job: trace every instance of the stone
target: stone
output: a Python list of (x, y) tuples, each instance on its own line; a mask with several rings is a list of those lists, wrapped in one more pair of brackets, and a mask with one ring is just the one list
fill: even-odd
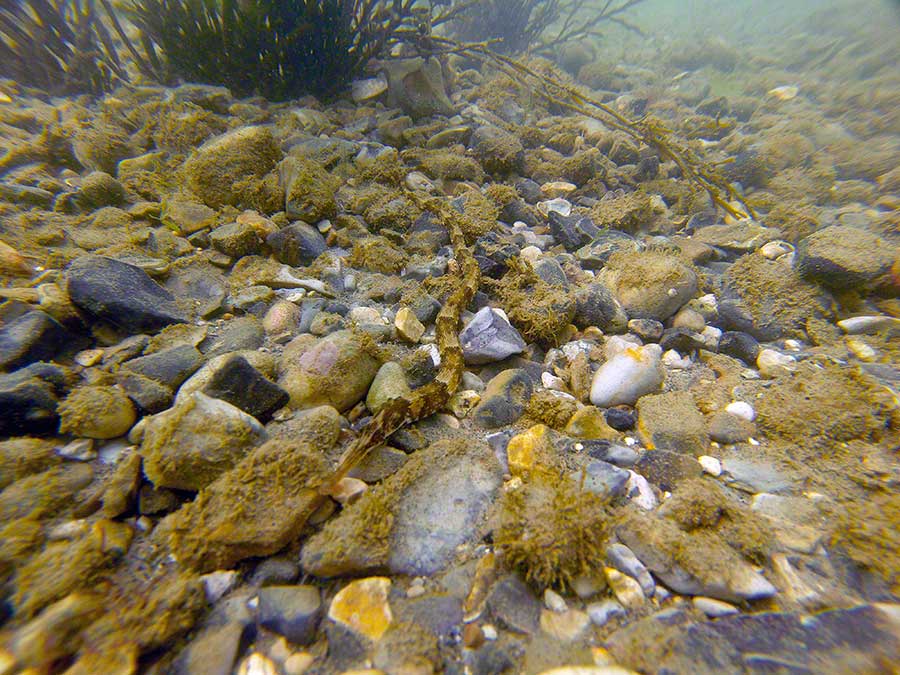
[(250, 197), (260, 191), (264, 177), (273, 171), (282, 154), (269, 128), (260, 126), (248, 126), (236, 129), (210, 139), (194, 151), (185, 164), (184, 171), (189, 189), (209, 207), (218, 209), (226, 205), (252, 207), (267, 207), (272, 211), (271, 204), (258, 204)]
[(391, 585), (390, 579), (383, 577), (370, 577), (350, 582), (335, 595), (328, 610), (328, 618), (348, 628), (355, 634), (374, 642), (379, 640), (388, 629), (393, 621), (393, 614), (387, 598)]
[(595, 281), (579, 289), (575, 294), (576, 308), (573, 322), (578, 328), (583, 329), (592, 326), (596, 326), (605, 333), (620, 333), (624, 331), (628, 322), (628, 317), (623, 308), (604, 284)]
[(789, 375), (797, 369), (797, 362), (795, 358), (788, 354), (784, 354), (776, 350), (767, 348), (760, 351), (757, 357), (756, 365), (762, 377), (771, 379)]
[(406, 463), (408, 456), (403, 451), (387, 446), (382, 446), (372, 451), (349, 472), (349, 476), (371, 483), (378, 482), (395, 473)]
[(181, 236), (188, 236), (195, 233), (212, 228), (217, 223), (217, 212), (205, 205), (198, 202), (173, 198), (163, 200), (160, 216), (160, 220), (165, 226)]
[(564, 215), (555, 211), (548, 211), (548, 219), (551, 232), (556, 242), (564, 247), (566, 251), (573, 252), (591, 243), (601, 232), (589, 216), (581, 215)]
[(496, 622), (508, 630), (529, 635), (536, 633), (540, 625), (541, 613), (541, 603), (532, 590), (515, 574), (506, 574), (493, 584), (486, 600), (486, 607)]
[(693, 238), (703, 243), (734, 254), (741, 254), (754, 251), (769, 242), (780, 238), (781, 232), (776, 228), (765, 227), (749, 219), (745, 219), (731, 223), (711, 225), (699, 228), (694, 234)]
[(300, 567), (298, 563), (291, 559), (277, 558), (268, 558), (258, 565), (250, 579), (250, 584), (260, 587), (269, 586), (286, 586), (292, 584), (300, 574)]
[(18, 665), (37, 669), (40, 665), (49, 667), (53, 661), (77, 652), (82, 640), (81, 633), (102, 611), (102, 603), (100, 598), (92, 593), (85, 592), (70, 594), (45, 608), (41, 613), (13, 633), (9, 642), (9, 649)]
[[(648, 318), (663, 321), (673, 315), (698, 292), (697, 274), (677, 257), (652, 251), (646, 251), (621, 258), (620, 262), (614, 266), (607, 265), (599, 274), (599, 279), (607, 285), (624, 308), (630, 318)], [(618, 259), (612, 258), (610, 263)]]
[(593, 624), (598, 627), (602, 627), (613, 618), (617, 616), (623, 616), (627, 613), (624, 607), (620, 603), (611, 599), (588, 604), (586, 610)]
[(466, 365), (478, 365), (500, 361), (510, 356), (524, 351), (526, 344), (518, 332), (500, 312), (489, 307), (483, 307), (463, 329), (459, 336), (465, 359)]
[(244, 357), (238, 354), (234, 354), (212, 373), (210, 380), (203, 389), (204, 394), (227, 402), (262, 421), (266, 421), (274, 412), (287, 404), (290, 398), (289, 394), (248, 363)]
[(69, 433), (80, 437), (102, 439), (114, 438), (125, 435), (136, 421), (136, 412), (132, 403), (123, 391), (116, 386), (82, 386), (72, 391), (60, 405), (58, 409), (60, 416), (60, 433)]
[(883, 315), (872, 315), (868, 316), (858, 316), (838, 321), (837, 324), (843, 332), (850, 335), (867, 334), (874, 334), (887, 329), (900, 330), (900, 318)]
[(702, 333), (705, 327), (705, 320), (703, 315), (699, 312), (689, 307), (685, 306), (680, 309), (671, 319), (671, 324), (672, 328), (683, 328), (698, 333)]
[(203, 586), (204, 592), (207, 602), (213, 605), (237, 586), (239, 579), (239, 574), (234, 570), (220, 570), (206, 574), (200, 576), (200, 580)]
[(625, 407), (617, 406), (608, 408), (605, 412), (605, 418), (609, 426), (616, 431), (627, 431), (634, 428), (637, 421), (637, 416), (633, 410)]
[(581, 439), (590, 440), (608, 440), (619, 436), (615, 429), (608, 424), (606, 416), (601, 410), (593, 406), (584, 406), (575, 412), (566, 424), (565, 433), (570, 436)]
[(636, 335), (642, 340), (646, 342), (658, 342), (664, 331), (664, 327), (663, 323), (654, 319), (630, 319), (627, 324), (628, 330)]
[(496, 126), (485, 125), (478, 128), (472, 133), (469, 145), (472, 153), (487, 173), (501, 175), (518, 174), (522, 172), (524, 167), (525, 150), (520, 140), (512, 134)]
[(692, 598), (692, 603), (696, 609), (711, 618), (717, 618), (733, 614), (737, 614), (740, 610), (732, 604), (712, 598), (699, 596)]
[(380, 366), (376, 358), (367, 351), (359, 336), (347, 330), (339, 330), (320, 339), (295, 359), (282, 358), (282, 373), (277, 383), (291, 395), (290, 406), (296, 410), (325, 404), (330, 405), (341, 411), (349, 409), (365, 396)]
[(296, 221), (267, 236), (266, 243), (272, 250), (278, 261), (293, 267), (306, 266), (313, 262), (327, 247), (324, 237), (317, 229), (302, 221)]
[(509, 369), (503, 371), (491, 379), (486, 386), (479, 403), (472, 411), (471, 416), (477, 425), (483, 428), (495, 428), (509, 424), (521, 417), (531, 397), (533, 389), (531, 379), (525, 369)]
[(283, 335), (285, 340), (291, 338), (296, 332), (302, 316), (302, 310), (294, 303), (281, 298), (271, 305), (262, 318), (262, 324), (263, 330), (277, 341), (281, 341)]
[(604, 570), (606, 578), (610, 588), (618, 601), (625, 607), (629, 609), (637, 609), (644, 605), (646, 599), (638, 581), (614, 568), (606, 567)]
[(754, 365), (760, 350), (759, 344), (755, 338), (747, 333), (736, 331), (727, 331), (722, 333), (718, 347), (718, 352), (737, 359), (739, 359), (748, 365)]
[(702, 456), (698, 457), (698, 461), (705, 474), (706, 473), (714, 477), (719, 477), (722, 473), (722, 467), (721, 462), (717, 458), (706, 455)]
[(582, 469), (571, 474), (571, 478), (584, 489), (602, 496), (612, 501), (624, 495), (629, 478), (629, 472), (604, 461), (600, 460), (592, 460)]
[(453, 114), (454, 108), (446, 93), (441, 64), (435, 56), (427, 59), (417, 57), (413, 58), (397, 58), (386, 61), (383, 65), (388, 84), (388, 102), (401, 108), (414, 119), (439, 114), (449, 116)]
[(751, 421), (726, 411), (722, 411), (713, 415), (709, 421), (709, 435), (710, 439), (722, 444), (733, 444), (747, 441), (755, 432), (755, 426)]
[(132, 333), (157, 331), (170, 324), (187, 322), (186, 318), (177, 307), (172, 294), (154, 282), (142, 269), (108, 258), (90, 255), (78, 258), (70, 264), (66, 272), (68, 294), (74, 304), (98, 319), (104, 320)]
[(58, 408), (59, 398), (67, 389), (68, 374), (65, 370), (55, 365), (38, 362), (8, 374), (0, 374), (0, 409), (4, 410), (0, 418), (0, 434), (8, 435), (55, 432), (58, 424)]
[(689, 392), (667, 392), (667, 393), (644, 396), (637, 404), (638, 420), (638, 430), (645, 446), (651, 450), (660, 449), (700, 456), (706, 452), (709, 442), (705, 419), (697, 407), (693, 397)]
[(794, 266), (802, 277), (836, 290), (863, 288), (889, 273), (895, 257), (895, 248), (878, 236), (860, 228), (848, 226), (829, 226), (810, 235), (799, 242), (794, 260)]
[(40, 310), (32, 310), (4, 324), (0, 329), (0, 370), (11, 370), (54, 357), (72, 339), (67, 330), (51, 316)]
[(397, 312), (394, 323), (396, 329), (399, 336), (406, 341), (415, 344), (420, 340), (425, 331), (425, 327), (410, 308), (406, 307), (402, 307)]
[(659, 449), (644, 453), (633, 468), (661, 490), (672, 492), (679, 483), (689, 479), (700, 477), (702, 469), (695, 458), (687, 454)]
[(646, 568), (628, 547), (620, 543), (615, 543), (608, 546), (606, 552), (607, 560), (611, 566), (638, 582), (643, 593), (648, 597), (652, 596), (655, 589), (655, 584), (652, 577)]
[(208, 627), (195, 636), (174, 662), (174, 675), (231, 675), (245, 629), (239, 622), (229, 622), (223, 625)]
[(191, 344), (182, 344), (125, 362), (120, 369), (119, 374), (134, 373), (148, 378), (166, 386), (171, 390), (176, 389), (203, 364), (204, 356)]
[(267, 436), (265, 430), (256, 419), (227, 402), (210, 397), (200, 392), (196, 392), (173, 408), (148, 419), (141, 446), (145, 473), (155, 486), (195, 491), (203, 488), (236, 464), (255, 446), (263, 442)]
[(218, 269), (209, 263), (202, 263), (196, 261), (190, 266), (176, 266), (170, 272), (165, 282), (165, 287), (179, 302), (181, 306), (191, 306), (191, 316), (201, 318), (207, 318), (219, 311), (228, 293), (228, 282)]
[(546, 610), (542, 610), (540, 617), (540, 629), (555, 639), (565, 643), (573, 642), (579, 638), (585, 633), (591, 622), (589, 616), (584, 612), (574, 609), (570, 609), (562, 613)]
[(232, 222), (219, 226), (210, 232), (209, 239), (211, 246), (216, 250), (232, 258), (238, 258), (260, 252), (263, 241), (253, 224), (246, 222)]
[(695, 353), (702, 349), (708, 349), (709, 346), (704, 336), (696, 332), (686, 328), (667, 328), (663, 333), (659, 340), (660, 347), (665, 351), (673, 350), (681, 354), (690, 354)]
[(591, 387), (590, 400), (596, 406), (603, 408), (623, 404), (633, 405), (642, 396), (658, 390), (662, 385), (665, 375), (660, 359), (662, 351), (659, 345), (651, 344), (641, 347), (631, 347), (607, 360), (594, 374)]
[(402, 367), (398, 362), (390, 361), (380, 367), (373, 380), (366, 397), (366, 405), (373, 414), (378, 413), (391, 399), (407, 397), (411, 391)]
[(258, 614), (260, 625), (283, 636), (290, 642), (301, 645), (309, 645), (314, 641), (321, 614), (322, 607), (319, 588), (307, 585), (295, 586), (268, 586), (261, 588), (258, 594)]
[(511, 474), (515, 476), (527, 477), (537, 465), (552, 466), (556, 457), (556, 452), (549, 428), (542, 424), (531, 427), (526, 431), (510, 438), (506, 446), (506, 453), (507, 465)]
[(265, 334), (260, 322), (256, 317), (247, 316), (245, 317), (237, 317), (229, 321), (217, 331), (209, 335), (197, 348), (209, 359), (230, 352), (242, 350), (256, 350), (264, 344)]

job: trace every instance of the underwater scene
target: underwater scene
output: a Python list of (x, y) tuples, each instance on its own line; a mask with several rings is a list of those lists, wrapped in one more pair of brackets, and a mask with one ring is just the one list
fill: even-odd
[(0, 0), (0, 675), (731, 675), (899, 674), (900, 665), (900, 2), (889, 0)]

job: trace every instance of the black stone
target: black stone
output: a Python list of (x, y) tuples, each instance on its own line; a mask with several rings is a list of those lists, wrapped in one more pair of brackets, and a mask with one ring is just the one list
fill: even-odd
[(90, 255), (76, 259), (67, 269), (68, 294), (74, 304), (97, 318), (111, 323), (131, 332), (153, 332), (175, 323), (185, 323), (187, 319), (175, 304), (173, 295), (157, 284), (142, 269), (113, 259)]
[(548, 284), (567, 288), (569, 285), (568, 280), (561, 266), (554, 258), (544, 257), (538, 260), (534, 265), (534, 270), (537, 275)]
[(192, 374), (199, 368), (203, 361), (203, 356), (193, 345), (185, 344), (173, 347), (128, 361), (121, 367), (125, 370), (144, 376), (175, 390)]
[(52, 358), (65, 346), (70, 337), (65, 328), (49, 315), (38, 309), (26, 313), (0, 328), (0, 370), (10, 370), (39, 361)]
[(595, 225), (589, 216), (580, 216), (574, 215), (564, 216), (552, 210), (548, 216), (551, 232), (556, 242), (562, 245), (567, 251), (572, 252), (590, 243), (601, 234), (601, 230)]
[(56, 431), (59, 420), (57, 410), (59, 400), (65, 393), (67, 389), (66, 375), (62, 368), (48, 363), (35, 363), (11, 373), (0, 375), (0, 435), (4, 436), (52, 433)]
[(302, 221), (297, 221), (269, 235), (266, 240), (267, 245), (271, 248), (279, 262), (295, 267), (308, 265), (327, 249), (327, 245), (323, 236), (317, 229)]
[(689, 329), (680, 327), (666, 329), (658, 342), (664, 351), (673, 349), (681, 354), (690, 354), (699, 350), (709, 348), (701, 335)]
[(575, 294), (576, 308), (573, 322), (576, 327), (583, 329), (589, 326), (596, 326), (606, 333), (623, 331), (627, 322), (627, 316), (621, 306), (609, 290), (603, 283), (595, 281), (579, 289)]
[(321, 614), (322, 606), (319, 588), (307, 585), (297, 586), (269, 586), (261, 588), (258, 595), (259, 601), (258, 609), (260, 625), (285, 637), (291, 642), (302, 645), (307, 645), (313, 643)]
[(262, 562), (256, 569), (251, 577), (250, 584), (257, 586), (277, 586), (290, 584), (296, 580), (300, 573), (300, 567), (298, 563), (284, 558), (271, 558)]
[(116, 376), (116, 381), (143, 413), (154, 414), (162, 411), (170, 407), (174, 398), (174, 394), (171, 388), (157, 381), (146, 376), (120, 369)]
[(543, 194), (538, 183), (528, 178), (518, 181), (515, 185), (516, 191), (528, 204), (534, 204), (543, 199)]
[(760, 350), (760, 346), (755, 338), (747, 333), (736, 331), (727, 331), (722, 334), (719, 343), (719, 353), (738, 359), (751, 366), (755, 365)]
[(203, 392), (212, 397), (221, 399), (230, 403), (261, 420), (267, 419), (272, 413), (285, 405), (289, 399), (289, 394), (254, 368), (241, 355), (234, 355), (226, 360), (224, 364), (214, 372), (208, 384), (204, 387)]
[(491, 614), (501, 626), (511, 631), (530, 635), (536, 633), (539, 627), (541, 608), (540, 602), (530, 588), (516, 574), (510, 574), (497, 581), (493, 586), (487, 599), (487, 607)]
[(635, 465), (634, 469), (650, 482), (662, 490), (672, 492), (678, 484), (688, 479), (700, 477), (702, 473), (702, 468), (694, 456), (683, 453), (658, 449), (644, 454)]
[(654, 319), (634, 319), (628, 323), (629, 330), (646, 342), (655, 342), (659, 340), (663, 334), (664, 328), (662, 323)]
[(608, 425), (618, 431), (627, 431), (633, 429), (637, 421), (637, 415), (633, 409), (621, 407), (611, 407), (605, 411), (605, 418)]
[(500, 217), (502, 221), (512, 224), (518, 221), (524, 223), (529, 227), (535, 227), (543, 224), (538, 213), (535, 209), (529, 207), (523, 199), (514, 199), (503, 206), (500, 213)]

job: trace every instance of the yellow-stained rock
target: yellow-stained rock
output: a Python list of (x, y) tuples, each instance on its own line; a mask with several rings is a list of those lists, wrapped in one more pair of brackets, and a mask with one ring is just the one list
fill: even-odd
[(555, 453), (550, 436), (550, 430), (546, 425), (540, 424), (532, 427), (526, 431), (511, 438), (507, 447), (507, 458), (511, 474), (515, 476), (527, 477), (537, 464), (552, 467)]
[(411, 343), (417, 343), (424, 333), (425, 327), (408, 307), (403, 307), (397, 312), (394, 323), (396, 329), (400, 337)]
[(541, 630), (563, 642), (571, 642), (579, 638), (585, 631), (590, 624), (590, 617), (584, 612), (573, 609), (560, 613), (550, 610), (542, 609), (540, 619)]
[(617, 432), (607, 424), (602, 411), (594, 406), (586, 406), (576, 411), (565, 427), (565, 433), (570, 436), (583, 439), (596, 440), (609, 440), (617, 437)]
[(641, 607), (645, 601), (645, 597), (639, 583), (631, 577), (622, 573), (614, 568), (607, 567), (604, 571), (609, 585), (617, 599), (624, 607), (631, 609), (635, 609)]
[(379, 640), (391, 625), (393, 617), (387, 598), (391, 583), (387, 577), (371, 577), (351, 582), (334, 597), (328, 613), (329, 618), (347, 627), (356, 633), (374, 641)]

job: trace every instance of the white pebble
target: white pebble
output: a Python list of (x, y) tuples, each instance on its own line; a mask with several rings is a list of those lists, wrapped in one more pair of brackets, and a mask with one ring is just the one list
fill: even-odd
[(550, 212), (554, 212), (566, 217), (570, 215), (572, 207), (571, 203), (564, 199), (560, 198), (553, 199), (542, 201), (537, 203), (538, 210), (546, 217), (548, 216)]
[(534, 262), (538, 260), (542, 255), (542, 251), (538, 247), (531, 245), (524, 247), (520, 252), (520, 257), (530, 262)]
[(590, 400), (596, 406), (604, 408), (620, 404), (633, 405), (641, 396), (657, 391), (663, 383), (665, 373), (661, 363), (661, 347), (657, 344), (652, 344), (642, 347), (634, 347), (614, 357), (602, 365), (594, 374), (590, 394)]
[(677, 370), (687, 370), (692, 364), (691, 356), (681, 356), (675, 349), (670, 349), (663, 354), (662, 359), (663, 364), (668, 367)]
[(482, 627), (482, 632), (485, 640), (492, 641), (496, 640), (498, 637), (498, 633), (496, 627), (491, 624), (484, 624)]
[(559, 391), (564, 391), (566, 388), (564, 381), (560, 378), (548, 372), (543, 372), (541, 376), (542, 385), (548, 389)]
[(705, 455), (699, 457), (698, 461), (705, 472), (710, 475), (716, 477), (720, 476), (722, 472), (722, 466), (720, 461), (716, 458)]
[(629, 479), (626, 488), (632, 502), (644, 510), (653, 510), (659, 504), (648, 481), (641, 475), (633, 471), (629, 470)]
[(698, 596), (693, 598), (692, 603), (696, 609), (704, 613), (707, 617), (714, 618), (728, 615), (738, 613), (739, 610), (734, 606), (726, 602), (706, 597)]
[(238, 580), (238, 573), (233, 570), (218, 570), (201, 576), (200, 579), (207, 601), (212, 605), (234, 588)]
[(725, 411), (733, 415), (751, 422), (755, 420), (756, 414), (754, 408), (748, 403), (741, 401), (734, 401), (726, 406)]
[(567, 611), (568, 607), (564, 598), (553, 590), (548, 588), (549, 589), (545, 589), (543, 597), (544, 605), (550, 610), (557, 613), (562, 613)]
[(794, 249), (792, 245), (785, 241), (781, 240), (777, 240), (766, 243), (759, 250), (760, 254), (767, 258), (767, 259), (774, 260), (782, 256), (793, 252)]
[(789, 355), (784, 354), (772, 349), (762, 349), (757, 358), (757, 367), (761, 376), (768, 378), (772, 378), (792, 372), (796, 366), (796, 359)]

